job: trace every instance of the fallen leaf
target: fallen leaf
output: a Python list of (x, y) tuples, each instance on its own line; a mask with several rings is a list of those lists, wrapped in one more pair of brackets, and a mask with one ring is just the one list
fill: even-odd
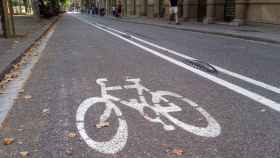
[(13, 78), (13, 79), (19, 76), (18, 75), (17, 73), (13, 73), (12, 75), (11, 73), (11, 78)]
[(182, 156), (184, 152), (182, 149), (176, 148), (172, 150), (171, 153), (172, 154), (173, 154), (177, 156)]
[(25, 99), (27, 100), (32, 98), (32, 96), (30, 95), (25, 95), (24, 98)]
[(73, 150), (74, 149), (70, 148), (66, 150), (66, 154), (68, 155), (72, 155), (73, 154)]
[(9, 145), (13, 143), (14, 141), (14, 139), (12, 138), (4, 138), (3, 143), (5, 145)]
[(18, 144), (21, 145), (24, 143), (20, 141), (19, 140)]
[(7, 82), (14, 80), (11, 78), (7, 78), (6, 81), (9, 81)]
[(261, 112), (266, 112), (266, 109), (261, 109)]
[(27, 158), (29, 154), (29, 152), (25, 151), (19, 153), (21, 158)]
[(22, 128), (18, 129), (16, 129), (20, 132), (24, 131), (24, 129), (20, 129)]
[(47, 109), (43, 109), (42, 113), (47, 114), (45, 113), (49, 113), (49, 109), (45, 108)]
[(161, 147), (166, 148), (169, 146), (166, 144), (160, 144)]
[(78, 135), (76, 133), (72, 132), (71, 131), (68, 135), (69, 138), (74, 138)]
[(106, 127), (109, 127), (110, 125), (110, 123), (108, 122), (101, 122), (98, 124), (96, 124), (96, 126), (98, 129)]

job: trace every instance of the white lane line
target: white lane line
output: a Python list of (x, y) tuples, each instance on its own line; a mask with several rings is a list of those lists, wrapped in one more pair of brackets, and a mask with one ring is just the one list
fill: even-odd
[(127, 42), (144, 50), (152, 54), (172, 63), (176, 65), (186, 69), (194, 73), (212, 81), (220, 85), (238, 93), (251, 99), (268, 107), (279, 112), (280, 112), (280, 104), (276, 102), (265, 97), (234, 84), (207, 73), (203, 71), (196, 69), (181, 62), (175, 59), (156, 51), (142, 45), (126, 38), (118, 34), (111, 31), (105, 29), (79, 17), (75, 16), (73, 17), (75, 17), (81, 21), (110, 34)]
[[(230, 71), (221, 67), (214, 65), (211, 64), (214, 68), (218, 70), (218, 71), (233, 77), (244, 81), (252, 84), (263, 88), (276, 93), (279, 94), (280, 94), (280, 88), (276, 87), (260, 81), (258, 81), (252, 78)], [(194, 58), (175, 51), (158, 45), (142, 39), (129, 34), (129, 35), (131, 38), (146, 44), (156, 48), (167, 52), (168, 53), (181, 57), (185, 59), (194, 60), (200, 60), (195, 58)], [(95, 23), (99, 26), (101, 26), (113, 31), (117, 32), (121, 34), (128, 34), (115, 29), (114, 29), (98, 23)]]

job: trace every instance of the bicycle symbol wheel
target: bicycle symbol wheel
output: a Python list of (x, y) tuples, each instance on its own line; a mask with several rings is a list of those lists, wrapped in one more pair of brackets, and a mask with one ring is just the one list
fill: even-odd
[[(161, 113), (161, 115), (162, 115), (178, 126), (184, 130), (199, 136), (208, 137), (215, 137), (219, 136), (221, 132), (221, 128), (218, 122), (204, 109), (191, 100), (181, 96), (175, 93), (166, 91), (157, 91), (153, 93), (157, 95), (153, 95), (153, 101), (158, 107), (159, 108), (163, 109)], [(205, 118), (207, 122), (207, 126), (206, 127), (202, 127), (189, 124), (182, 121), (174, 117), (169, 114), (170, 111), (174, 111), (173, 109), (178, 112), (182, 110), (181, 107), (178, 106), (171, 102), (171, 104), (168, 99), (164, 98), (167, 97), (173, 97), (182, 101), (193, 108), (194, 109), (198, 112)], [(169, 106), (170, 107), (164, 107), (160, 106), (161, 101), (162, 102), (166, 102)]]
[[(127, 122), (121, 118), (122, 114), (120, 110), (114, 103), (107, 99), (103, 98), (92, 97), (87, 99), (81, 103), (78, 109), (76, 116), (76, 123), (79, 133), (83, 139), (84, 139), (88, 146), (89, 146), (99, 152), (107, 154), (113, 154), (118, 152), (122, 150), (126, 144), (128, 135)], [(92, 138), (89, 137), (85, 129), (85, 119), (86, 113), (90, 107), (94, 106), (98, 103), (105, 103), (106, 107), (108, 107), (112, 109), (115, 113), (118, 118), (118, 123), (119, 127), (118, 127), (117, 131), (113, 137), (113, 138), (108, 141), (100, 142), (96, 141)]]

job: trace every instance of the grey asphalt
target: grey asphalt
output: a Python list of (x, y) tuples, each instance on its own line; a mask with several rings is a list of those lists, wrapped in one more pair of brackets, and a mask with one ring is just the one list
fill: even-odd
[[(16, 143), (6, 146), (0, 144), (0, 158), (18, 157), (19, 151), (30, 151), (30, 157), (56, 158), (67, 157), (84, 158), (171, 158), (175, 157), (194, 158), (278, 158), (280, 154), (280, 117), (278, 112), (210, 81), (123, 41), (91, 26), (69, 15), (65, 15), (57, 25), (54, 33), (29, 79), (25, 85), (25, 92), (19, 96), (0, 130), (0, 139), (7, 137), (15, 137)], [(90, 97), (101, 96), (100, 88), (96, 83), (97, 78), (108, 78), (108, 85), (126, 85), (125, 79), (129, 76), (131, 78), (141, 78), (141, 83), (153, 91), (161, 90), (175, 92), (192, 100), (202, 107), (215, 118), (221, 126), (221, 133), (218, 137), (212, 138), (201, 137), (178, 128), (173, 131), (164, 131), (161, 125), (150, 122), (143, 118), (138, 112), (119, 103), (115, 103), (121, 110), (128, 125), (128, 140), (126, 146), (119, 152), (113, 155), (103, 154), (89, 147), (78, 133), (75, 117), (79, 104), (84, 100)], [(102, 23), (172, 49), (245, 75), (264, 82), (280, 87), (279, 55), (279, 46), (222, 37), (136, 24), (120, 23), (106, 19), (75, 15), (90, 21)], [(100, 115), (104, 110), (104, 106), (97, 106), (97, 108), (90, 108), (86, 115), (86, 129), (90, 136), (98, 141), (109, 140), (115, 132), (118, 126), (115, 115), (109, 118), (110, 126), (99, 130), (95, 127)], [(183, 111), (171, 115), (185, 122), (202, 127), (207, 123), (203, 117), (191, 107), (174, 100), (182, 107)], [(279, 102), (279, 95), (218, 73), (217, 76)], [(137, 93), (132, 90), (124, 90), (111, 93), (125, 100), (137, 97)], [(180, 149), (184, 151), (182, 157), (172, 153), (172, 149)], [(79, 135), (73, 139), (68, 137), (69, 132), (74, 132)], [(24, 99), (23, 95), (31, 95), (32, 99), (28, 100)], [(42, 114), (43, 109), (49, 109), (49, 114)], [(151, 100), (149, 95), (145, 94), (150, 104)]]

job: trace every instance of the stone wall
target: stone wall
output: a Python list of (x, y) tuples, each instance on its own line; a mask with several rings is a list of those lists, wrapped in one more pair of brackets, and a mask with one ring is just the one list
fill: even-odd
[(270, 23), (275, 24), (280, 24), (280, 0), (250, 0), (248, 5), (247, 14), (247, 21), (250, 22)]
[[(237, 24), (242, 24), (248, 22), (270, 23), (273, 24), (280, 24), (280, 0), (234, 0), (234, 9), (232, 21)], [(225, 15), (225, 5), (226, 0), (178, 0), (179, 17), (183, 20), (200, 21), (206, 23), (211, 23), (217, 21), (222, 21), (226, 20)], [(135, 16), (133, 15), (142, 16), (147, 16), (152, 18), (159, 17), (168, 18), (169, 14), (169, 0), (121, 0), (123, 8), (122, 10), (123, 16)], [(104, 4), (112, 4), (107, 2), (113, 0), (99, 0)]]

